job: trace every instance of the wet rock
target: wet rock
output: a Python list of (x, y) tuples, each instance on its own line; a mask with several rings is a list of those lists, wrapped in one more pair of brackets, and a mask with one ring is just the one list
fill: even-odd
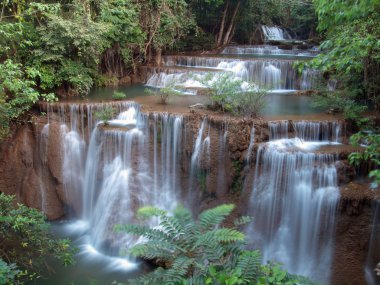
[(42, 178), (39, 174), (40, 166), (41, 161), (38, 156), (37, 140), (34, 136), (33, 127), (30, 125), (26, 125), (16, 128), (11, 137), (2, 144), (0, 155), (0, 191), (6, 194), (16, 196), (17, 201), (31, 207), (43, 210), (49, 219), (56, 219), (60, 217), (64, 214), (63, 207), (61, 202), (53, 188), (48, 189), (42, 185), (53, 185), (52, 180), (48, 173), (44, 173)]
[(132, 81), (131, 77), (129, 76), (125, 76), (119, 79), (119, 85), (127, 85), (127, 86), (131, 85)]
[(340, 185), (345, 184), (351, 181), (355, 178), (356, 173), (355, 169), (352, 165), (351, 166), (347, 160), (340, 160), (335, 163), (336, 171), (337, 169), (338, 185)]

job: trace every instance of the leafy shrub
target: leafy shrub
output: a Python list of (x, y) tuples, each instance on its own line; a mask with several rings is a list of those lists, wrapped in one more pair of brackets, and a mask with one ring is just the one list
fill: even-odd
[(146, 89), (145, 92), (149, 94), (153, 94), (153, 95), (158, 97), (161, 104), (168, 104), (170, 100), (171, 99), (176, 96), (180, 96), (181, 94), (181, 92), (175, 89), (174, 83), (170, 84), (168, 86), (153, 90), (151, 89)]
[(217, 75), (209, 73), (204, 76), (197, 76), (196, 79), (200, 81), (208, 90), (208, 95), (210, 96), (212, 107), (221, 109), (223, 112), (227, 111), (239, 115), (247, 115), (256, 117), (266, 104), (266, 97), (267, 93), (265, 90), (261, 90), (255, 85), (244, 81), (235, 77), (233, 73), (229, 72), (225, 72)]
[(221, 225), (234, 209), (234, 204), (224, 204), (200, 213), (198, 220), (194, 222), (191, 212), (182, 207), (177, 207), (172, 214), (160, 209), (152, 207), (145, 207), (140, 209), (137, 214), (138, 218), (143, 221), (154, 217), (159, 219), (159, 226), (152, 228), (142, 225), (117, 225), (117, 231), (124, 231), (144, 238), (144, 242), (136, 245), (130, 249), (130, 253), (138, 257), (148, 260), (153, 260), (158, 264), (163, 265), (152, 272), (146, 274), (141, 277), (130, 282), (132, 284), (178, 284), (217, 285), (227, 284), (231, 285), (244, 284), (311, 284), (307, 279), (293, 276), (284, 271), (277, 265), (262, 265), (259, 251), (245, 250), (245, 235), (237, 228), (251, 221), (251, 217), (242, 217), (235, 220), (233, 228), (228, 228)]
[(0, 234), (1, 238), (0, 249), (0, 278), (11, 280), (15, 280), (0, 284), (21, 284), (26, 280), (34, 279), (44, 275), (47, 271), (47, 266), (46, 259), (52, 257), (58, 259), (65, 265), (73, 263), (73, 255), (75, 250), (71, 248), (69, 240), (65, 239), (53, 239), (49, 232), (49, 225), (45, 221), (45, 216), (39, 211), (20, 204), (14, 207), (14, 196), (8, 196), (0, 193)]
[(109, 120), (111, 120), (115, 114), (115, 109), (111, 106), (105, 106), (105, 107), (98, 111), (94, 113), (95, 118), (101, 121), (103, 121), (104, 124), (107, 125)]
[(363, 152), (355, 152), (350, 154), (348, 158), (350, 163), (356, 166), (360, 165), (363, 162), (370, 162), (375, 169), (370, 171), (369, 177), (373, 178), (377, 185), (380, 185), (380, 134), (371, 132), (372, 133), (359, 132), (350, 137), (350, 141), (354, 146), (365, 145), (366, 147)]
[(117, 100), (122, 100), (126, 98), (126, 94), (122, 92), (116, 91), (114, 91), (112, 97), (112, 99)]
[(252, 86), (248, 91), (237, 93), (237, 95), (233, 101), (234, 112), (242, 115), (246, 115), (254, 117), (257, 117), (261, 111), (262, 111), (266, 104), (267, 90), (260, 90)]

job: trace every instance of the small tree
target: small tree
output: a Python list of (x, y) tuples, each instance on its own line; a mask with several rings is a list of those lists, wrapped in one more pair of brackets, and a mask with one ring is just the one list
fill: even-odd
[(144, 242), (133, 247), (129, 250), (134, 256), (153, 261), (163, 266), (129, 283), (133, 284), (170, 284), (177, 285), (188, 284), (204, 285), (271, 284), (311, 284), (307, 279), (293, 276), (280, 269), (279, 265), (261, 265), (261, 257), (259, 251), (245, 250), (245, 235), (237, 228), (251, 221), (251, 217), (242, 217), (235, 220), (233, 228), (228, 228), (221, 225), (234, 209), (234, 204), (224, 204), (215, 208), (204, 211), (199, 216), (198, 221), (194, 221), (190, 212), (182, 207), (178, 207), (171, 215), (163, 210), (152, 207), (141, 208), (138, 212), (138, 218), (144, 220), (154, 217), (159, 218), (159, 227), (152, 228), (142, 225), (133, 225), (117, 226), (117, 230), (143, 237)]
[(112, 99), (117, 100), (122, 100), (126, 98), (127, 97), (125, 93), (123, 92), (118, 91), (114, 91), (112, 97)]
[(238, 93), (236, 97), (233, 101), (233, 107), (234, 113), (236, 113), (253, 117), (257, 117), (262, 110), (266, 106), (266, 101), (267, 91), (258, 89), (253, 86), (247, 91)]
[(65, 265), (73, 263), (73, 255), (75, 250), (71, 248), (69, 240), (65, 239), (53, 239), (49, 232), (49, 225), (45, 221), (45, 217), (42, 213), (35, 209), (29, 208), (19, 203), (15, 208), (13, 202), (15, 196), (8, 196), (1, 193), (0, 196), (0, 284), (21, 284), (25, 281), (35, 279), (45, 274), (48, 270), (46, 259), (52, 257), (59, 260)]
[(105, 106), (105, 107), (98, 111), (94, 113), (95, 118), (101, 121), (103, 121), (104, 124), (107, 125), (109, 120), (111, 120), (115, 114), (116, 111), (115, 110), (112, 106)]
[(210, 97), (212, 106), (215, 108), (220, 108), (223, 112), (227, 111), (239, 115), (247, 115), (256, 117), (258, 114), (264, 107), (266, 103), (266, 97), (267, 93), (266, 90), (261, 90), (254, 84), (246, 82), (238, 78), (236, 78), (232, 72), (226, 72), (218, 74), (209, 73), (202, 77), (198, 75), (196, 78), (209, 90), (208, 93)]
[(165, 87), (153, 90), (151, 89), (146, 89), (145, 92), (153, 95), (159, 97), (160, 103), (163, 104), (167, 104), (170, 100), (172, 98), (176, 96), (180, 96), (181, 94), (181, 92), (175, 89), (175, 85), (173, 81), (171, 84), (169, 84)]

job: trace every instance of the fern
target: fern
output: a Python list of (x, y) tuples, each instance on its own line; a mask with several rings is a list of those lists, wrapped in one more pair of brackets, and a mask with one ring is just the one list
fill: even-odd
[[(131, 248), (130, 253), (137, 257), (165, 264), (165, 268), (160, 267), (149, 273), (129, 282), (133, 284), (197, 285), (248, 284), (271, 284), (266, 282), (272, 279), (275, 274), (281, 274), (282, 278), (287, 281), (300, 280), (291, 275), (285, 275), (278, 265), (261, 265), (261, 254), (257, 251), (245, 250), (245, 235), (236, 228), (251, 221), (251, 217), (242, 217), (235, 220), (234, 228), (221, 227), (221, 223), (230, 215), (234, 208), (233, 204), (224, 204), (212, 209), (207, 210), (201, 213), (198, 221), (194, 221), (190, 212), (181, 206), (177, 207), (171, 216), (163, 210), (152, 207), (145, 207), (139, 210), (138, 215), (140, 219), (146, 219), (152, 217), (159, 218), (159, 226), (154, 228), (138, 225), (117, 226), (118, 231), (122, 230), (134, 235), (145, 237), (146, 241)], [(310, 284), (301, 282), (300, 284)]]
[(224, 204), (219, 206), (212, 209), (207, 210), (200, 214), (199, 219), (199, 223), (203, 229), (209, 229), (214, 227), (218, 225), (224, 221), (226, 217), (230, 215), (235, 206), (232, 204)]

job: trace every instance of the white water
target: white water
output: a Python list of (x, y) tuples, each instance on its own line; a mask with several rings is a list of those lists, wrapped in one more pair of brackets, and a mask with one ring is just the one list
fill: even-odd
[(280, 47), (269, 45), (259, 45), (255, 46), (229, 46), (223, 49), (222, 54), (239, 55), (254, 55), (265, 56), (263, 55), (271, 56), (275, 55), (280, 56), (313, 57), (315, 57), (319, 52), (311, 49), (302, 50), (298, 49), (294, 49), (288, 50), (278, 48)]
[(197, 70), (197, 68), (204, 67), (215, 69), (215, 77), (220, 71), (231, 72), (233, 76), (239, 79), (256, 84), (261, 88), (276, 90), (292, 90), (297, 89), (297, 75), (292, 65), (293, 61), (280, 61), (271, 59), (265, 60), (241, 60), (220, 58), (204, 57), (191, 57), (187, 56), (169, 57), (164, 57), (163, 64), (165, 65), (184, 66), (193, 68), (193, 71), (170, 73), (162, 72), (154, 72), (145, 85), (159, 88), (173, 85), (173, 81), (177, 85), (186, 88), (204, 88), (204, 85), (195, 78), (204, 76), (207, 72)]
[(273, 26), (269, 26), (263, 25), (262, 28), (265, 38), (265, 40), (286, 40), (291, 39), (291, 37), (287, 31), (281, 28)]
[[(339, 123), (301, 121), (295, 122), (290, 126), (288, 121), (279, 121), (277, 122), (269, 122), (270, 136), (271, 141), (260, 145), (258, 149), (254, 183), (250, 203), (251, 214), (254, 218), (254, 225), (248, 228), (248, 234), (256, 245), (262, 250), (264, 261), (276, 260), (283, 263), (288, 270), (293, 273), (309, 276), (321, 282), (329, 283), (330, 270), (333, 252), (333, 241), (335, 225), (335, 214), (339, 196), (334, 155), (314, 153), (321, 146), (336, 143), (341, 138), (340, 133), (341, 127)], [(289, 131), (291, 127), (296, 130), (296, 138), (289, 139)]]
[(374, 257), (379, 255), (374, 252), (380, 247), (380, 200), (376, 200), (375, 204), (373, 208), (374, 213), (373, 215), (373, 219), (370, 226), (370, 235), (367, 255), (364, 269), (365, 271), (365, 278), (368, 285), (375, 285), (379, 284), (380, 280), (379, 276), (376, 275), (375, 268), (380, 261)]
[(332, 257), (335, 215), (336, 208), (339, 197), (334, 159), (333, 155), (311, 153), (302, 151), (288, 151), (290, 139), (283, 139), (270, 142), (259, 147), (257, 157), (257, 165), (250, 205), (251, 213), (254, 218), (254, 224), (248, 231), (249, 235), (257, 246), (262, 250), (264, 261), (276, 260), (282, 263), (291, 273), (306, 275), (320, 281), (328, 283)]
[[(181, 187), (178, 175), (182, 140), (182, 117), (168, 114), (154, 114), (154, 119), (151, 127), (147, 116), (141, 114), (137, 104), (128, 102), (110, 103), (118, 113), (115, 119), (108, 121), (108, 126), (104, 127), (101, 122), (97, 122), (92, 113), (108, 104), (78, 104), (62, 105), (57, 107), (60, 120), (61, 147), (63, 160), (62, 171), (62, 179), (66, 197), (70, 204), (78, 204), (81, 211), (76, 213), (80, 220), (75, 220), (66, 226), (66, 231), (80, 233), (81, 238), (80, 254), (92, 259), (105, 260), (114, 266), (111, 270), (130, 269), (136, 268), (134, 262), (124, 258), (113, 257), (136, 242), (135, 238), (122, 233), (115, 233), (113, 228), (117, 224), (133, 223), (135, 210), (144, 205), (151, 205), (170, 210), (176, 206)], [(41, 149), (45, 148), (44, 137), (49, 128), (47, 123), (42, 132), (41, 139)], [(53, 113), (50, 107), (49, 121)], [(93, 126), (93, 130), (86, 130), (86, 124), (89, 128)], [(66, 107), (70, 109), (66, 115)], [(152, 159), (151, 148), (154, 153)], [(150, 132), (153, 127), (153, 136)]]
[(303, 141), (308, 142), (317, 142), (340, 143), (345, 135), (344, 124), (340, 121), (308, 121), (304, 120), (298, 121), (290, 121), (284, 120), (282, 121), (272, 121), (268, 122), (268, 125), (270, 133), (270, 139), (273, 140), (288, 138), (289, 136), (289, 130), (294, 132), (294, 136)]

